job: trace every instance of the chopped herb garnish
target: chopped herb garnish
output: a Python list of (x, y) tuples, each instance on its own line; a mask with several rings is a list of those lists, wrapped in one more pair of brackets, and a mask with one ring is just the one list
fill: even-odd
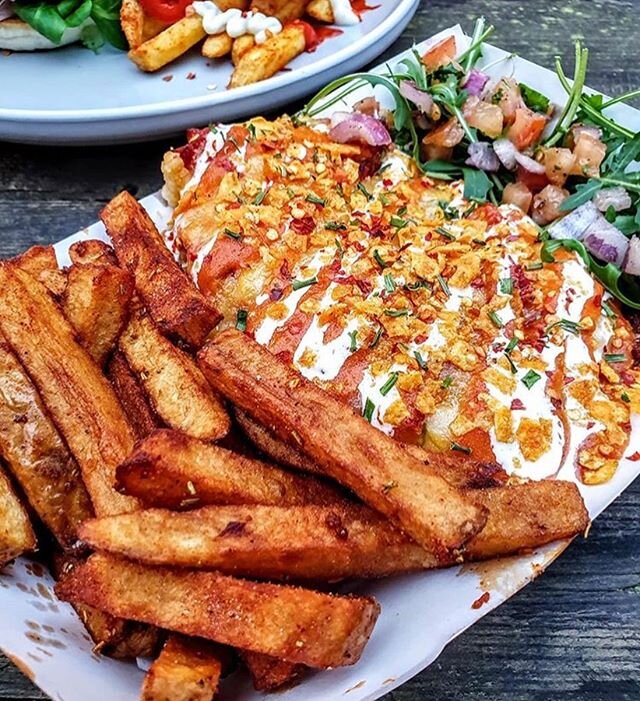
[(326, 200), (315, 195), (316, 194), (310, 193), (312, 194), (307, 195), (305, 199), (309, 202), (320, 206), (323, 207), (326, 205)]
[(534, 271), (543, 269), (543, 264), (544, 263), (540, 262), (538, 263), (534, 263), (526, 265), (525, 268), (528, 271)]
[(374, 337), (369, 345), (369, 348), (373, 349), (377, 346), (383, 333), (383, 328), (382, 326), (378, 326), (378, 327), (374, 336)]
[(403, 206), (398, 210), (397, 214), (398, 216), (403, 217), (407, 212), (407, 206)]
[(616, 313), (606, 301), (603, 301), (601, 305), (602, 310), (607, 317), (610, 318), (617, 318), (617, 314)]
[(248, 311), (245, 309), (238, 309), (236, 315), (236, 321), (235, 328), (243, 332), (246, 331), (247, 325)]
[(380, 389), (380, 394), (385, 397), (391, 390), (397, 382), (399, 374), (398, 372), (392, 372), (384, 385)]
[(234, 147), (237, 151), (240, 151), (241, 149), (239, 145), (233, 136), (229, 136), (228, 139), (229, 143), (230, 141)]
[(484, 247), (487, 245), (486, 241), (476, 238), (474, 238), (473, 237), (472, 242), (480, 246)]
[(510, 340), (505, 349), (505, 353), (508, 354), (512, 352), (514, 350), (518, 343), (518, 338), (514, 336)]
[(630, 403), (631, 400), (629, 396), (626, 392), (623, 392), (621, 395), (621, 400), (625, 402), (626, 403)]
[(445, 238), (449, 240), (455, 240), (455, 236), (448, 231), (443, 227), (436, 227), (435, 230), (436, 232)]
[(453, 381), (453, 377), (449, 375), (445, 377), (441, 383), (441, 388), (443, 389), (447, 389), (452, 385)]
[(387, 263), (383, 260), (378, 250), (379, 249), (374, 249), (373, 253), (373, 257), (377, 264), (383, 269), (387, 267)]
[(437, 280), (444, 294), (448, 297), (451, 295), (449, 287), (446, 281), (442, 276), (443, 275), (439, 274), (437, 276)]
[(335, 188), (337, 192), (342, 198), (346, 200), (346, 199), (343, 187), (341, 183), (338, 183), (335, 187)]
[(339, 253), (343, 255), (344, 249), (342, 243), (342, 242), (339, 237), (336, 237), (335, 240), (336, 247)]
[(267, 189), (261, 190), (256, 196), (253, 201), (254, 206), (255, 205), (261, 205), (264, 201), (265, 198), (268, 193), (268, 187)]
[(603, 356), (604, 360), (609, 363), (616, 363), (625, 362), (627, 356), (623, 353), (605, 353)]
[(386, 273), (384, 276), (384, 283), (385, 289), (388, 293), (392, 293), (396, 290), (396, 285), (393, 277), (391, 273)]
[(357, 188), (368, 200), (372, 200), (373, 199), (373, 195), (367, 190), (363, 183), (358, 183)]
[(519, 86), (522, 97), (527, 107), (536, 112), (543, 113), (547, 113), (550, 103), (549, 98), (534, 89), (523, 83), (520, 83)]
[(370, 423), (371, 423), (373, 417), (373, 413), (375, 409), (374, 403), (368, 397), (365, 402), (363, 413), (363, 417)]
[(490, 311), (489, 310), (488, 315), (493, 324), (498, 328), (501, 328), (505, 325), (495, 311)]
[(513, 292), (513, 282), (512, 278), (506, 278), (500, 280), (500, 289), (501, 293), (511, 295)]
[(242, 237), (241, 233), (232, 230), (228, 228), (223, 229), (223, 233), (233, 239), (238, 240), (242, 238)]
[(388, 196), (383, 193), (379, 195), (379, 199), (383, 206), (388, 206), (390, 203)]
[(355, 352), (357, 349), (357, 330), (354, 329), (353, 331), (349, 332), (350, 344), (350, 352)]
[(396, 227), (394, 228), (400, 229), (406, 226), (408, 222), (407, 220), (396, 216), (391, 216), (390, 221), (391, 226)]
[(424, 358), (421, 353), (417, 350), (414, 352), (414, 356), (418, 364), (421, 369), (426, 370), (427, 368), (427, 364)]
[(579, 335), (581, 331), (581, 327), (579, 323), (566, 319), (562, 319), (552, 324), (547, 328), (546, 332), (547, 334), (552, 330), (557, 327), (559, 327), (566, 331), (575, 335)]
[(252, 122), (247, 125), (247, 128), (250, 134), (252, 139), (255, 140), (256, 138), (256, 131), (255, 126)]
[(529, 370), (522, 378), (521, 380), (526, 387), (530, 389), (541, 379), (541, 375), (533, 370)]
[(397, 482), (395, 481), (390, 481), (392, 482), (385, 483), (382, 488), (382, 493), (386, 494), (398, 486)]
[(438, 201), (438, 205), (443, 213), (446, 220), (459, 219), (459, 214), (457, 208), (450, 206), (448, 202), (442, 201)]
[(510, 370), (513, 375), (517, 374), (517, 367), (511, 358), (508, 352), (506, 350), (505, 352), (505, 357), (510, 367)]
[(294, 280), (292, 284), (293, 290), (297, 290), (311, 286), (317, 283), (318, 281), (316, 276), (305, 280)]
[(472, 453), (472, 449), (467, 446), (462, 445), (456, 442), (452, 442), (451, 445), (451, 450), (461, 452), (469, 455), (470, 454)]
[(327, 230), (336, 231), (345, 230), (348, 228), (344, 224), (332, 221), (328, 221), (327, 223), (326, 221), (324, 228)]
[(385, 309), (384, 312), (385, 315), (396, 318), (397, 317), (409, 316), (411, 310), (407, 309)]

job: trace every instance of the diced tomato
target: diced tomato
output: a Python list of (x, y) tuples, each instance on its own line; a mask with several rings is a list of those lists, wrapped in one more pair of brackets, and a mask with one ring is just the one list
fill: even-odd
[(538, 225), (545, 225), (550, 223), (561, 216), (562, 212), (559, 209), (560, 204), (569, 196), (569, 192), (562, 188), (552, 185), (548, 185), (533, 197), (532, 210), (531, 216)]
[(547, 123), (548, 119), (545, 115), (534, 112), (525, 106), (515, 109), (515, 118), (513, 123), (507, 132), (507, 136), (512, 142), (518, 150), (522, 151), (534, 145), (540, 138)]
[(550, 183), (549, 182), (545, 172), (541, 173), (535, 173), (528, 170), (519, 164), (516, 169), (516, 181), (522, 183), (533, 193), (538, 192)]
[(256, 255), (255, 249), (249, 245), (228, 237), (221, 237), (216, 243), (211, 251), (204, 260), (198, 276), (198, 285), (204, 294), (214, 294), (224, 279), (238, 271), (241, 267), (246, 267), (251, 259)]
[(498, 208), (494, 205), (490, 203), (486, 203), (479, 206), (468, 216), (469, 219), (485, 221), (489, 226), (493, 226), (502, 221), (502, 216)]
[(490, 138), (496, 138), (500, 136), (503, 130), (504, 116), (499, 106), (481, 100), (475, 96), (470, 96), (465, 103), (463, 113), (469, 125), (477, 129)]
[(510, 78), (502, 78), (497, 84), (491, 96), (490, 100), (492, 104), (496, 104), (502, 111), (505, 125), (509, 125), (514, 122), (516, 115), (516, 110), (524, 105), (519, 87), (516, 81)]
[(550, 183), (558, 186), (563, 186), (575, 163), (576, 158), (569, 148), (548, 148), (543, 150), (542, 159), (547, 177)]
[(422, 61), (428, 72), (433, 72), (442, 67), (450, 63), (456, 55), (456, 41), (453, 35), (442, 40), (426, 52), (422, 57)]
[(600, 166), (606, 154), (606, 147), (604, 143), (588, 132), (584, 131), (577, 136), (574, 149), (575, 162), (571, 171), (572, 175), (580, 175), (590, 177), (597, 177), (599, 174)]
[(460, 143), (464, 137), (464, 133), (456, 118), (452, 117), (446, 122), (427, 134), (423, 139), (423, 144), (449, 148), (453, 147)]
[(174, 23), (183, 18), (187, 7), (191, 4), (192, 0), (141, 0), (141, 4), (146, 14), (153, 18), (169, 23)]
[(505, 204), (510, 204), (519, 207), (523, 212), (528, 213), (533, 198), (533, 194), (523, 182), (516, 182), (514, 183), (510, 183), (505, 186), (502, 196), (502, 202)]

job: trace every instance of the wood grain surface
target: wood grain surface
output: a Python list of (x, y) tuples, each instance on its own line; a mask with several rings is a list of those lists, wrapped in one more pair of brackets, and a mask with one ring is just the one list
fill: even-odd
[[(640, 483), (636, 483), (597, 520), (588, 539), (576, 541), (544, 575), (453, 642), (433, 665), (397, 691), (386, 696), (384, 701), (640, 701)], [(0, 144), (0, 257), (10, 256), (31, 245), (56, 241), (95, 220), (100, 206), (124, 187), (140, 198), (160, 186), (159, 161), (170, 141), (142, 145), (96, 148), (42, 148)], [(570, 61), (572, 39), (581, 36), (592, 50), (588, 84), (611, 95), (640, 85), (640, 0), (424, 0), (407, 30), (388, 52), (389, 56), (446, 26), (459, 22), (468, 29), (476, 16), (483, 14), (498, 28), (492, 42), (548, 67), (557, 52)], [(0, 657), (0, 701), (46, 698), (4, 658)], [(10, 625), (10, 612), (0, 611), (0, 625)], [(179, 134), (171, 142), (180, 144)]]

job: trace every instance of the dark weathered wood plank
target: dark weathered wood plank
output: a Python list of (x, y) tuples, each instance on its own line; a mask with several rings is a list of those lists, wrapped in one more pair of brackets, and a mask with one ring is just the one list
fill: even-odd
[[(636, 701), (640, 700), (640, 483), (634, 485), (595, 523), (589, 539), (577, 541), (543, 576), (452, 643), (434, 665), (403, 687), (384, 698), (388, 701)], [(53, 242), (95, 220), (97, 211), (111, 196), (124, 187), (141, 197), (160, 187), (159, 161), (169, 142), (149, 144), (89, 149), (51, 149), (0, 144), (0, 257), (12, 255), (34, 243)], [(493, 42), (548, 67), (559, 52), (571, 66), (571, 39), (580, 35), (592, 49), (588, 84), (611, 95), (640, 85), (640, 64), (637, 59), (640, 40), (640, 0), (425, 0), (407, 30), (386, 55), (390, 56), (442, 28), (460, 21), (467, 28), (480, 13), (498, 27)], [(2, 701), (46, 698), (3, 657), (0, 657), (0, 697)], [(7, 625), (6, 612), (0, 612), (0, 625)]]

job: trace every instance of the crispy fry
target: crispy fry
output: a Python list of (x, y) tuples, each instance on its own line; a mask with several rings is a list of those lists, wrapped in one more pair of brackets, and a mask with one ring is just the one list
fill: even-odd
[(29, 274), (44, 285), (54, 296), (58, 297), (63, 294), (66, 284), (66, 277), (63, 271), (59, 268), (54, 250), (52, 246), (34, 246), (12, 260), (17, 266)]
[(440, 477), (425, 470), (423, 464), (392, 439), (378, 431), (331, 396), (301, 376), (254, 341), (233, 328), (220, 333), (202, 349), (198, 357), (201, 368), (212, 386), (283, 440), (293, 441), (330, 476), (351, 489), (368, 504), (386, 515), (424, 546), (443, 556), (462, 545), (485, 524), (486, 514)]
[(344, 502), (345, 498), (338, 490), (315, 479), (302, 477), (219, 447), (201, 442), (176, 431), (162, 430), (155, 433), (137, 445), (131, 457), (116, 470), (117, 487), (124, 493), (138, 497), (145, 506), (172, 509), (194, 508), (201, 505), (224, 504), (269, 504), (276, 505), (327, 504)]
[(244, 651), (239, 653), (251, 676), (254, 688), (259, 691), (265, 691), (269, 692), (293, 686), (299, 682), (308, 669), (305, 665), (292, 663), (259, 653)]
[(231, 55), (233, 65), (237, 66), (241, 58), (251, 49), (256, 45), (254, 37), (250, 34), (246, 34), (233, 40)]
[(175, 151), (167, 151), (164, 155), (161, 165), (161, 169), (164, 180), (164, 184), (162, 188), (162, 196), (171, 207), (176, 207), (180, 200), (182, 190), (187, 184), (192, 176), (191, 172), (187, 169), (181, 156)]
[[(363, 506), (336, 503), (329, 506), (213, 506), (186, 513), (178, 513), (155, 509), (90, 521), (81, 526), (81, 537), (92, 546), (148, 564), (213, 569), (229, 574), (269, 579), (287, 579), (329, 581), (352, 577), (379, 577), (432, 568), (457, 562), (458, 554), (453, 553), (445, 564), (424, 550), (382, 516)], [(463, 557), (475, 560), (507, 555), (576, 534), (586, 528), (588, 518), (577, 488), (570, 482), (533, 483), (471, 492), (478, 502), (489, 508), (489, 517), (485, 529), (468, 543)]]
[(220, 10), (225, 11), (229, 9), (236, 9), (247, 10), (249, 7), (249, 0), (216, 0), (216, 4)]
[(45, 405), (79, 465), (96, 513), (100, 515), (119, 513), (137, 508), (136, 500), (117, 493), (113, 487), (116, 467), (131, 453), (134, 441), (131, 429), (110, 385), (88, 354), (76, 341), (73, 330), (44, 288), (35, 280), (9, 263), (0, 263), (0, 286), (3, 290), (4, 303), (0, 310), (0, 329), (36, 386)]
[(308, 0), (252, 0), (251, 5), (251, 9), (271, 16), (275, 16), (283, 23), (285, 23), (302, 17)]
[(200, 347), (221, 316), (196, 288), (191, 281), (172, 258), (155, 226), (145, 211), (133, 197), (126, 192), (122, 192), (102, 210), (101, 217), (112, 240), (120, 263), (134, 274), (136, 287), (152, 317), (158, 325), (163, 334), (177, 338), (196, 349)]
[(195, 438), (206, 440), (217, 440), (226, 435), (230, 428), (230, 420), (224, 408), (215, 396), (193, 359), (183, 351), (176, 347), (162, 335), (144, 310), (135, 310), (120, 340), (120, 349), (124, 355), (130, 368), (138, 377), (156, 413), (169, 426)]
[(129, 272), (116, 266), (96, 263), (73, 264), (69, 269), (67, 284), (62, 300), (63, 310), (66, 317), (76, 331), (76, 338), (85, 348), (98, 365), (104, 366), (109, 355), (115, 346), (129, 316), (129, 306), (133, 291), (133, 277)]
[(0, 454), (5, 461), (8, 469), (20, 486), (29, 503), (40, 519), (51, 532), (62, 548), (68, 550), (77, 547), (77, 528), (82, 521), (93, 516), (93, 510), (77, 465), (45, 410), (39, 395), (26, 373), (6, 344), (0, 342)]
[(222, 58), (231, 53), (233, 42), (232, 38), (225, 32), (223, 33), (209, 36), (205, 41), (202, 47), (202, 55), (207, 58), (215, 59)]
[(26, 552), (34, 550), (37, 544), (36, 537), (26, 512), (19, 499), (13, 489), (8, 478), (0, 465), (0, 569), (12, 560)]
[(160, 654), (146, 674), (141, 693), (141, 701), (211, 701), (216, 693), (223, 667), (224, 651), (208, 641), (171, 634), (168, 638)]
[[(86, 629), (94, 644), (94, 652), (117, 659), (130, 659), (142, 656), (147, 657), (153, 655), (158, 647), (160, 636), (157, 628), (143, 624), (114, 617), (108, 613), (83, 604), (72, 603), (73, 607)], [(83, 561), (56, 551), (51, 559), (50, 565), (53, 577), (57, 582), (68, 574)]]
[(310, 0), (306, 8), (306, 14), (313, 19), (320, 22), (331, 24), (333, 24), (335, 20), (332, 7), (330, 0)]
[(167, 23), (149, 16), (145, 12), (138, 0), (123, 0), (120, 11), (120, 23), (130, 48), (135, 49), (149, 39), (155, 36), (168, 26)]
[(91, 263), (107, 265), (117, 265), (118, 261), (113, 248), (103, 241), (96, 239), (89, 239), (76, 242), (69, 247), (69, 255), (73, 264), (87, 264)]
[(92, 605), (115, 615), (153, 624), (171, 630), (262, 653), (319, 668), (348, 665), (357, 662), (370, 635), (379, 613), (379, 605), (370, 597), (334, 596), (294, 587), (245, 581), (210, 572), (179, 571), (163, 568), (151, 568), (99, 553), (93, 556), (57, 585), (56, 591), (60, 599)]
[(155, 36), (129, 51), (128, 56), (140, 69), (146, 72), (152, 72), (158, 70), (183, 54), (205, 37), (206, 33), (202, 26), (202, 19), (197, 13), (185, 17), (172, 24)]
[(158, 428), (162, 427), (162, 422), (152, 409), (142, 388), (136, 376), (131, 370), (124, 355), (117, 349), (111, 359), (108, 366), (107, 375), (128, 418), (137, 440), (144, 438)]
[(302, 26), (292, 24), (285, 27), (282, 32), (267, 39), (263, 44), (257, 45), (245, 53), (237, 63), (229, 84), (230, 88), (252, 84), (266, 79), (272, 76), (287, 65), (291, 61), (304, 52), (306, 45), (304, 30)]

